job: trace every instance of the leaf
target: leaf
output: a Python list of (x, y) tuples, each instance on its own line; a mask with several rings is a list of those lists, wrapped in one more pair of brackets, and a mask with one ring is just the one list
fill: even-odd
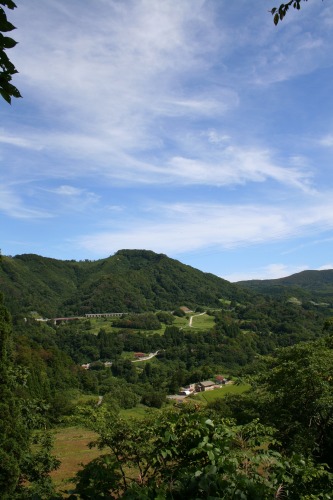
[(279, 15), (277, 12), (274, 17), (274, 24), (277, 25), (279, 21)]
[(11, 104), (11, 98), (10, 94), (7, 93), (7, 92), (0, 88), (0, 93), (3, 98), (10, 104)]
[(11, 0), (0, 0), (0, 5), (6, 6), (7, 7), (12, 10), (17, 7), (15, 3)]
[(0, 31), (3, 32), (11, 31), (14, 29), (16, 29), (15, 26), (8, 21), (5, 13), (1, 7), (0, 9)]
[(9, 37), (2, 37), (2, 40), (0, 37), (0, 43), (3, 48), (8, 49), (15, 47), (17, 44), (17, 42), (11, 38)]

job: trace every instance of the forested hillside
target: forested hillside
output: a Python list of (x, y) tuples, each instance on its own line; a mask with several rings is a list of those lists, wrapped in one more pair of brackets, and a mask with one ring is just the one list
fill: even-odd
[(311, 300), (324, 301), (331, 304), (333, 301), (333, 270), (324, 270), (320, 271), (308, 270), (283, 278), (277, 279), (240, 281), (237, 284), (256, 292), (278, 297), (296, 297), (301, 300)]
[[(0, 300), (0, 392), (2, 396), (0, 412), (0, 482), (2, 498), (20, 500), (124, 498), (141, 500), (194, 498), (257, 499), (279, 498), (323, 500), (332, 498), (333, 466), (331, 455), (333, 430), (332, 354), (333, 310), (330, 302), (322, 303), (314, 299), (322, 294), (327, 297), (331, 274), (301, 274), (278, 286), (286, 291), (275, 296), (248, 290), (150, 251), (122, 250), (111, 257), (93, 262), (60, 261), (32, 255), (1, 258), (1, 287), (14, 320)], [(66, 483), (54, 484), (49, 474), (57, 468), (63, 456), (57, 447), (52, 453), (52, 439), (47, 429), (64, 434), (74, 425), (80, 425), (78, 433), (93, 432), (102, 455), (80, 468), (86, 450), (79, 448), (73, 472), (63, 471), (65, 482), (78, 471), (70, 489)], [(32, 311), (50, 317), (112, 311), (129, 312), (122, 317), (78, 318), (67, 321), (37, 321)], [(204, 381), (217, 385), (210, 398), (193, 394), (175, 405), (174, 400), (190, 386), (197, 388)], [(228, 381), (230, 392), (218, 385), (221, 380)]]
[[(320, 318), (298, 305), (261, 299), (261, 304), (226, 305), (212, 312), (215, 324), (206, 330), (170, 325), (157, 332), (143, 330), (145, 317), (150, 320), (151, 313), (138, 316), (140, 330), (117, 327), (107, 317), (101, 320), (104, 326), (97, 333), (94, 328), (95, 320), (78, 320), (57, 325), (16, 318), (12, 330), (9, 313), (0, 306), (1, 405), (0, 482), (4, 500), (26, 500), (119, 498), (138, 499), (175, 499), (192, 498), (259, 499), (278, 498), (282, 494), (294, 500), (319, 500), (332, 498), (332, 385), (332, 320)], [(76, 434), (83, 433), (82, 426), (94, 432), (101, 455), (80, 468), (85, 452), (83, 448), (76, 453), (77, 473), (73, 487), (53, 485), (49, 473), (59, 466), (59, 448), (51, 449), (51, 438), (46, 429), (62, 432), (74, 423), (80, 426)], [(196, 398), (179, 407), (166, 399), (167, 394), (177, 393), (183, 385), (207, 379), (217, 380), (217, 374), (228, 374), (228, 378), (241, 377), (250, 382), (244, 395), (223, 396), (225, 389), (216, 389), (217, 398), (205, 406)], [(154, 358), (137, 364), (134, 355), (137, 350), (145, 352), (157, 350)], [(124, 412), (140, 410), (141, 417), (129, 418)], [(172, 315), (156, 313), (156, 318), (168, 321)], [(80, 366), (83, 360), (92, 362), (88, 370)], [(112, 359), (112, 366), (105, 366), (102, 359)], [(187, 319), (174, 317), (173, 322), (182, 320), (185, 326)], [(276, 350), (277, 345), (293, 345)], [(64, 477), (73, 477), (72, 470)]]
[(6, 304), (13, 313), (35, 311), (46, 317), (50, 317), (100, 312), (136, 312), (161, 309), (170, 310), (183, 305), (190, 307), (201, 305), (218, 307), (221, 299), (240, 300), (248, 293), (238, 287), (216, 276), (202, 272), (164, 255), (144, 250), (121, 250), (109, 258), (93, 261), (62, 261), (29, 254), (7, 257), (3, 256), (0, 262), (0, 289), (5, 295)]

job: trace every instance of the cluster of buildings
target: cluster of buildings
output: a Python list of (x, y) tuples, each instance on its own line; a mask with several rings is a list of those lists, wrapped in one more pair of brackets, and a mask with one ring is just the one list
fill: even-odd
[(181, 401), (189, 395), (212, 390), (223, 387), (223, 386), (230, 381), (222, 375), (218, 375), (212, 380), (208, 380), (190, 384), (188, 386), (182, 387), (177, 395), (171, 395), (167, 397), (172, 400)]

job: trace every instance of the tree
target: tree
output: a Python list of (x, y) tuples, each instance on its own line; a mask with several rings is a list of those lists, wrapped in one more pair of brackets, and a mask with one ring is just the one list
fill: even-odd
[(27, 443), (25, 433), (25, 429), (13, 390), (12, 363), (11, 328), (9, 313), (2, 303), (2, 295), (0, 298), (0, 489), (4, 498), (10, 498), (19, 483), (20, 473), (20, 466), (27, 448)]
[[(22, 97), (19, 91), (11, 82), (12, 76), (18, 72), (15, 67), (6, 54), (6, 50), (14, 47), (18, 43), (11, 38), (3, 35), (3, 33), (9, 32), (15, 29), (15, 26), (8, 21), (4, 9), (0, 6), (0, 94), (10, 105), (12, 97), (18, 98)], [(0, 0), (0, 5), (4, 6), (12, 10), (16, 8), (16, 4), (11, 0)]]
[(93, 461), (77, 474), (76, 492), (82, 499), (127, 498), (132, 500), (165, 499), (180, 500), (184, 498), (222, 498), (226, 500), (246, 499), (251, 500), (285, 497), (294, 500), (328, 498), (331, 491), (330, 476), (323, 465), (315, 465), (311, 459), (296, 455), (285, 456), (277, 450), (278, 444), (270, 427), (266, 427), (255, 421), (245, 425), (237, 425), (232, 421), (217, 417), (214, 422), (196, 405), (189, 404), (177, 409), (165, 410), (141, 419), (125, 420), (116, 415), (105, 406), (88, 408), (81, 413), (82, 422), (99, 435), (93, 444), (108, 453)]
[(246, 423), (257, 417), (263, 424), (274, 426), (278, 431), (282, 447), (289, 452), (301, 453), (314, 459), (319, 462), (326, 462), (333, 469), (332, 447), (333, 441), (333, 336), (327, 336), (317, 341), (305, 343), (300, 343), (291, 347), (278, 349), (273, 357), (266, 357), (266, 366), (261, 366), (259, 375), (252, 379), (253, 390), (238, 398), (231, 397), (225, 399), (226, 403), (239, 423)]
[[(277, 25), (279, 21), (282, 21), (291, 6), (297, 10), (300, 10), (301, 6), (301, 2), (302, 0), (289, 0), (288, 2), (282, 4), (278, 7), (275, 7), (270, 11), (273, 16), (274, 24)], [(307, 1), (309, 0), (304, 0), (302, 1)]]
[(20, 396), (20, 388), (26, 384), (27, 375), (24, 370), (19, 371), (14, 365), (13, 358), (11, 320), (9, 313), (2, 303), (2, 296), (0, 293), (0, 482), (1, 500), (7, 500), (33, 498), (37, 500), (52, 498), (53, 488), (48, 473), (58, 467), (59, 463), (50, 453), (52, 443), (48, 433), (34, 433), (32, 429), (41, 422), (40, 416), (43, 409), (32, 400), (27, 400)]

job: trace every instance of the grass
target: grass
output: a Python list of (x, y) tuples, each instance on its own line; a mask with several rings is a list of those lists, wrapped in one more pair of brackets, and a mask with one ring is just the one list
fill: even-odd
[[(71, 490), (75, 484), (71, 480), (80, 469), (86, 464), (104, 453), (96, 448), (89, 448), (88, 444), (98, 437), (94, 432), (81, 427), (68, 427), (58, 429), (55, 433), (54, 454), (61, 462), (59, 469), (50, 473), (58, 491)], [(201, 403), (206, 404), (219, 398), (223, 398), (228, 394), (240, 394), (250, 389), (250, 384), (237, 385), (233, 384), (228, 384), (218, 389), (197, 394), (193, 399)], [(130, 418), (143, 419), (147, 414), (147, 412), (158, 411), (153, 409), (148, 409), (143, 405), (139, 405), (134, 408), (120, 411), (120, 415), (124, 418)], [(80, 402), (84, 402), (84, 400), (94, 398), (94, 396), (82, 397)]]
[[(75, 485), (71, 480), (82, 467), (84, 465), (107, 451), (103, 452), (95, 448), (89, 448), (88, 444), (97, 438), (97, 434), (89, 430), (82, 427), (65, 427), (57, 430), (54, 435), (55, 439), (53, 453), (61, 462), (60, 468), (50, 474), (58, 491), (63, 491), (72, 489)], [(148, 412), (158, 411), (154, 409), (149, 409), (143, 405), (139, 405), (134, 408), (120, 411), (120, 416), (124, 418), (130, 418), (143, 419)]]
[[(183, 317), (174, 317), (174, 321), (173, 325), (179, 328), (190, 329), (189, 324), (190, 315), (194, 316), (192, 322), (192, 329), (197, 330), (208, 330), (214, 326), (214, 317), (205, 314), (199, 316), (195, 315), (198, 313), (193, 313)], [(88, 332), (97, 335), (100, 329), (104, 329), (108, 333), (114, 332), (121, 331), (121, 327), (112, 327), (112, 318), (102, 318), (89, 318), (91, 327), (88, 329), (86, 329), (85, 324), (87, 320), (81, 320), (82, 324), (82, 332)], [(162, 323), (161, 328), (145, 332), (152, 335), (156, 333), (163, 335), (167, 325)], [(133, 329), (133, 333), (134, 333), (140, 330)]]
[(61, 462), (59, 469), (51, 473), (51, 476), (56, 486), (57, 490), (66, 490), (73, 487), (73, 483), (69, 480), (73, 478), (77, 471), (82, 468), (81, 464), (86, 464), (95, 458), (101, 455), (101, 451), (96, 448), (90, 449), (87, 444), (97, 438), (95, 433), (84, 428), (78, 427), (67, 427), (56, 430), (55, 437), (54, 449), (53, 453)]
[(187, 326), (189, 321), (187, 317), (183, 316), (183, 317), (174, 316), (174, 321), (172, 325), (170, 326), (175, 326), (179, 328), (183, 328)]
[(204, 315), (193, 315), (192, 322), (192, 328), (195, 329), (205, 330), (209, 330), (214, 327), (215, 323), (214, 317), (206, 314), (202, 314)]
[(120, 416), (124, 418), (124, 419), (129, 418), (142, 419), (146, 416), (148, 412), (152, 412), (157, 410), (153, 408), (149, 408), (146, 406), (140, 404), (135, 407), (130, 409), (121, 409), (120, 412)]
[(218, 389), (203, 392), (196, 395), (193, 398), (206, 403), (209, 403), (217, 399), (223, 398), (228, 394), (241, 394), (249, 390), (251, 386), (248, 384), (234, 385), (236, 384), (228, 384)]
[[(174, 321), (173, 325), (177, 327), (188, 331), (197, 330), (208, 330), (212, 328), (215, 324), (214, 317), (206, 314), (198, 315), (198, 313), (192, 313), (194, 314), (189, 314), (185, 317), (175, 317), (175, 321)], [(192, 327), (189, 326), (190, 316), (193, 316), (192, 321)]]

